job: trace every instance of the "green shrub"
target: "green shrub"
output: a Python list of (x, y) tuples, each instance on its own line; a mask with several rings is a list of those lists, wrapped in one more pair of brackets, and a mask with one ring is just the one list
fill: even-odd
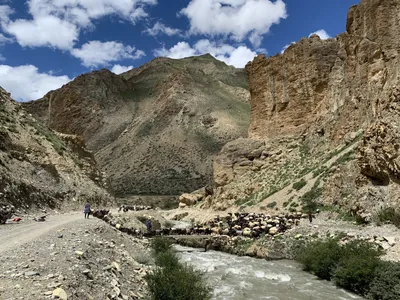
[(373, 280), (370, 287), (369, 298), (373, 299), (390, 300), (395, 300), (400, 299), (400, 263), (388, 262), (381, 262), (377, 269)]
[(274, 208), (277, 204), (277, 202), (275, 201), (272, 202), (267, 204), (267, 207), (270, 208)]
[(179, 267), (169, 268), (158, 267), (152, 272), (145, 276), (147, 282), (149, 291), (151, 296), (150, 299), (159, 300), (204, 300), (211, 299), (211, 290), (207, 285), (201, 272), (194, 270), (191, 266), (185, 265), (180, 265)]
[(292, 187), (294, 189), (298, 191), (299, 190), (303, 188), (307, 183), (304, 179), (303, 177), (300, 181), (294, 183)]
[(338, 244), (336, 239), (330, 239), (326, 241), (315, 241), (308, 243), (301, 247), (295, 255), (295, 259), (300, 262), (303, 266), (304, 270), (314, 274), (319, 277), (323, 279), (330, 280), (336, 268), (337, 263), (341, 255), (341, 248)]
[(393, 208), (391, 207), (383, 209), (378, 213), (378, 218), (379, 222), (389, 222), (400, 228), (400, 213)]
[(172, 250), (172, 242), (170, 239), (163, 237), (156, 237), (151, 240), (150, 246), (156, 255), (160, 253), (163, 253)]
[(145, 276), (145, 279), (148, 285), (148, 289), (150, 294), (150, 299), (157, 300), (206, 300), (211, 299), (211, 289), (207, 284), (203, 273), (199, 271), (194, 270), (192, 266), (180, 263), (178, 257), (172, 247), (172, 244), (170, 240), (162, 237), (158, 237), (152, 240), (151, 245), (155, 258), (156, 268)]
[(366, 242), (353, 241), (342, 247), (342, 255), (339, 260), (335, 271), (333, 277), (334, 282), (339, 286), (354, 291), (359, 294), (366, 295), (374, 278), (376, 269), (380, 263), (379, 254), (381, 253)]

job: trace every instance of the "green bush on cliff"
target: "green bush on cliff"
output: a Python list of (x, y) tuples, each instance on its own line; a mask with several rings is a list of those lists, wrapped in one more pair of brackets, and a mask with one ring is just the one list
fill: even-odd
[(202, 272), (194, 270), (192, 266), (186, 264), (180, 263), (176, 254), (172, 247), (170, 240), (159, 237), (152, 240), (151, 246), (155, 257), (156, 267), (153, 271), (147, 274), (145, 278), (148, 285), (148, 289), (150, 294), (150, 299), (157, 300), (206, 300), (211, 299), (211, 289), (207, 284), (204, 276)]
[(298, 191), (304, 187), (307, 183), (305, 179), (303, 177), (300, 181), (296, 182), (292, 185), (292, 188)]
[(381, 222), (389, 222), (396, 226), (396, 227), (400, 228), (400, 212), (396, 211), (394, 208), (390, 207), (380, 210), (378, 214), (378, 221)]
[(386, 262), (381, 262), (380, 266), (377, 269), (374, 278), (370, 287), (369, 298), (372, 299), (391, 300), (395, 300), (400, 299), (400, 263)]

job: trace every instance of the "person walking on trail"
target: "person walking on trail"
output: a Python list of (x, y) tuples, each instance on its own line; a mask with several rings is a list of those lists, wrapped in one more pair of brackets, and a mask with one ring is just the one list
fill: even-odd
[(151, 232), (152, 227), (152, 223), (150, 218), (147, 219), (145, 224), (148, 232)]
[(91, 208), (89, 203), (86, 203), (85, 206), (84, 210), (85, 220), (87, 217), (88, 219), (91, 212)]
[(309, 209), (308, 214), (309, 222), (312, 223), (312, 218), (313, 218), (311, 209)]

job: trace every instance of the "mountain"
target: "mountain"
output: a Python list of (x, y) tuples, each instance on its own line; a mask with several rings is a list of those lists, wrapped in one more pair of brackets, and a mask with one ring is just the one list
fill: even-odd
[(106, 190), (108, 183), (96, 164), (92, 153), (86, 149), (83, 140), (76, 136), (57, 133), (39, 122), (24, 110), (20, 103), (15, 102), (5, 90), (0, 87), (0, 204), (10, 204), (22, 209), (37, 209), (44, 208), (71, 209), (82, 208), (83, 203), (89, 201), (94, 205), (102, 203), (110, 203), (114, 200)]
[(249, 96), (246, 71), (242, 69), (237, 69), (215, 59), (210, 55), (180, 59), (158, 58), (140, 67), (119, 75), (114, 74), (106, 69), (82, 75), (61, 88), (50, 92), (41, 99), (23, 105), (26, 109), (53, 129), (60, 132), (79, 135), (83, 137), (89, 149), (93, 151), (100, 166), (111, 180), (113, 190), (118, 194), (178, 194), (185, 191), (191, 191), (208, 184), (212, 179), (212, 158), (222, 147), (226, 143), (237, 138), (246, 136), (250, 120)]
[(349, 214), (369, 218), (386, 208), (400, 209), (400, 181), (400, 81), (400, 48), (398, 38), (400, 27), (400, 2), (396, 0), (362, 0), (359, 5), (352, 6), (348, 12), (346, 31), (335, 38), (322, 40), (316, 35), (303, 39), (289, 47), (284, 53), (272, 57), (258, 56), (246, 66), (251, 94), (251, 122), (248, 139), (232, 141), (225, 146), (215, 161), (214, 168), (215, 189), (205, 205), (220, 209), (226, 209), (234, 205), (247, 209), (262, 208), (268, 210), (291, 211), (324, 205), (324, 209), (340, 209)]

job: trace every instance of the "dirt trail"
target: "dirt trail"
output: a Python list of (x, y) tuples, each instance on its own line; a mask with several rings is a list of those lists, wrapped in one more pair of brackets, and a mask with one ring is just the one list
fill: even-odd
[(50, 232), (54, 232), (55, 230), (59, 229), (68, 224), (74, 222), (74, 223), (79, 222), (85, 222), (85, 220), (82, 213), (72, 213), (64, 215), (52, 215), (47, 218), (46, 222), (31, 222), (23, 224), (16, 223), (14, 224), (8, 224), (0, 226), (0, 254), (11, 249), (33, 241), (38, 240), (42, 236)]

